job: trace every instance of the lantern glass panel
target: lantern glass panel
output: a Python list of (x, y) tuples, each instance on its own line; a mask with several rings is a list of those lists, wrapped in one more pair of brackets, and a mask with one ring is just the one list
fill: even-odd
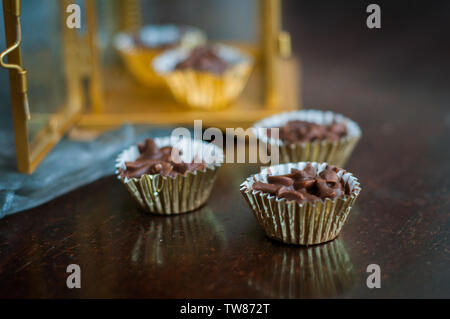
[(30, 108), (31, 118), (28, 124), (28, 130), (29, 140), (32, 141), (37, 135), (43, 129), (48, 125), (50, 119), (54, 114), (60, 112), (66, 101), (66, 85), (62, 53), (63, 52), (62, 37), (61, 31), (62, 31), (59, 3), (53, 0), (34, 0), (32, 1), (22, 1), (22, 54), (23, 66), (28, 70), (28, 96)]
[[(132, 114), (177, 112), (186, 110), (186, 106), (180, 104), (175, 101), (170, 91), (162, 85), (146, 85), (129, 69), (135, 57), (121, 57), (114, 45), (115, 39), (119, 33), (124, 32), (137, 36), (142, 27), (149, 25), (165, 25), (170, 24), (182, 26), (193, 26), (205, 32), (208, 41), (224, 43), (235, 46), (254, 58), (256, 64), (262, 50), (261, 27), (262, 14), (261, 1), (257, 0), (242, 1), (238, 0), (196, 0), (192, 1), (176, 0), (169, 1), (161, 0), (131, 0), (121, 1), (100, 0), (96, 2), (97, 20), (96, 44), (99, 51), (100, 68), (99, 75), (101, 82), (101, 111), (110, 114)], [(234, 105), (236, 109), (242, 104), (256, 108), (262, 108), (264, 103), (263, 84), (261, 73), (256, 67), (246, 87)], [(141, 66), (141, 74), (152, 68), (151, 63), (146, 63)], [(151, 117), (157, 121), (157, 116)], [(172, 119), (168, 115), (165, 119)]]
[(82, 85), (81, 80), (83, 63), (79, 48), (81, 43), (82, 36), (79, 31), (67, 27), (65, 23), (66, 9), (71, 0), (35, 0), (31, 1), (9, 0), (3, 0), (3, 7), (5, 34), (3, 39), (7, 46), (2, 52), (7, 56), (7, 65), (3, 59), (2, 67), (9, 69), (10, 89), (15, 136), (18, 169), (22, 172), (31, 173), (80, 115), (83, 101)]

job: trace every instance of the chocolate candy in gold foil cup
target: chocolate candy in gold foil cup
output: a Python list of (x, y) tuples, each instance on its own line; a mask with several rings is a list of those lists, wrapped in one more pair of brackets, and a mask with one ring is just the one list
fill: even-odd
[(192, 162), (195, 158), (202, 161), (207, 164), (205, 169), (192, 172), (187, 172), (183, 175), (179, 174), (174, 177), (166, 176), (162, 176), (158, 174), (145, 174), (138, 178), (130, 178), (122, 177), (119, 172), (119, 168), (126, 169), (125, 163), (135, 161), (140, 155), (137, 144), (123, 151), (116, 159), (116, 173), (118, 178), (125, 186), (133, 197), (143, 209), (151, 213), (166, 215), (185, 213), (197, 209), (207, 202), (217, 175), (218, 168), (222, 165), (224, 159), (223, 150), (212, 143), (208, 143), (198, 140), (184, 139), (180, 140), (176, 138), (168, 137), (163, 138), (155, 138), (154, 141), (158, 147), (172, 146), (182, 152), (181, 158), (184, 162), (188, 163)]
[[(281, 175), (288, 174), (294, 169), (303, 170), (308, 163), (304, 162), (282, 164), (262, 169), (260, 173), (247, 178), (240, 186), (240, 191), (248, 203), (260, 225), (264, 230), (267, 236), (274, 239), (288, 244), (311, 245), (323, 243), (335, 239), (340, 233), (361, 190), (358, 180), (351, 173), (341, 170), (337, 173), (339, 181), (343, 180), (345, 186), (349, 188), (351, 194), (340, 198), (318, 200), (301, 204), (294, 201), (288, 201), (269, 194), (253, 190), (252, 186), (255, 181), (267, 182), (267, 175)], [(311, 162), (316, 174), (325, 169), (328, 164)]]
[[(341, 115), (329, 111), (311, 110), (300, 110), (298, 111), (286, 112), (268, 117), (254, 124), (252, 128), (253, 134), (270, 150), (277, 147), (279, 155), (279, 163), (285, 163), (305, 161), (325, 162), (342, 167), (344, 166), (361, 137), (361, 130), (357, 123)], [(287, 143), (279, 139), (272, 138), (268, 136), (266, 128), (273, 128), (280, 127), (289, 122), (297, 120), (310, 122), (322, 125), (328, 125), (333, 123), (344, 123), (348, 133), (337, 141), (324, 140), (319, 141), (292, 143)]]
[(175, 67), (189, 56), (190, 51), (180, 48), (167, 51), (154, 59), (153, 66), (155, 72), (164, 78), (170, 89), (177, 101), (191, 108), (206, 110), (217, 110), (225, 108), (239, 96), (243, 90), (251, 73), (253, 66), (253, 61), (249, 56), (245, 55), (235, 48), (223, 45), (215, 45), (216, 50), (219, 57), (226, 62), (230, 66), (221, 74), (191, 69), (186, 69), (180, 70)]
[(114, 46), (122, 59), (126, 68), (140, 84), (150, 87), (157, 87), (162, 88), (166, 87), (164, 79), (157, 74), (153, 69), (151, 64), (156, 57), (165, 51), (169, 47), (181, 47), (187, 49), (200, 45), (206, 42), (206, 34), (201, 30), (197, 28), (189, 26), (165, 25), (146, 25), (136, 34), (128, 32), (121, 32), (116, 35), (114, 39)]

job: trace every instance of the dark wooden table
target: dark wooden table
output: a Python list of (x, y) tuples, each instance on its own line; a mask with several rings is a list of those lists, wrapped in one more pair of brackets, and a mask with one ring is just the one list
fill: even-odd
[[(431, 37), (441, 29), (434, 15), (428, 21), (428, 34), (418, 23), (396, 28), (387, 21), (380, 32), (366, 30), (355, 7), (351, 16), (330, 14), (319, 22), (314, 18), (326, 13), (321, 9), (304, 4), (299, 7), (291, 2), (292, 9), (299, 9), (299, 13), (287, 20), (287, 28), (293, 33), (295, 51), (301, 54), (304, 68), (303, 87), (305, 105), (341, 112), (357, 121), (363, 129), (363, 138), (345, 167), (360, 179), (363, 190), (340, 237), (331, 243), (307, 248), (283, 245), (267, 239), (240, 194), (238, 186), (246, 176), (257, 171), (257, 165), (226, 165), (222, 168), (208, 205), (199, 211), (175, 217), (160, 217), (143, 214), (121, 184), (113, 177), (107, 177), (31, 210), (7, 217), (0, 221), (0, 297), (111, 297), (246, 298), (359, 297), (363, 298), (450, 297), (449, 247), (450, 211), (450, 138), (450, 124), (448, 68), (448, 45)], [(82, 288), (71, 290), (66, 287), (66, 266), (79, 263), (82, 274)], [(368, 264), (381, 265), (381, 289), (368, 289), (366, 285)]]

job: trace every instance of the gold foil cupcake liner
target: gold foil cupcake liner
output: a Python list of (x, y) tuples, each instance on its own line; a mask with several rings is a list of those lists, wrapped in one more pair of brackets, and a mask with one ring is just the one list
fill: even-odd
[[(356, 122), (339, 114), (327, 111), (327, 112), (316, 110), (301, 110), (278, 114), (264, 119), (254, 124), (252, 128), (255, 136), (268, 147), (271, 152), (274, 147), (278, 149), (280, 163), (285, 163), (305, 161), (326, 162), (343, 168), (361, 137), (361, 130)], [(279, 127), (292, 120), (301, 120), (321, 124), (330, 124), (334, 121), (341, 123), (345, 123), (347, 127), (347, 135), (337, 141), (322, 141), (306, 142), (294, 144), (288, 144), (278, 139), (274, 139), (267, 136), (267, 130), (263, 128), (272, 128)]]
[[(162, 48), (152, 47), (147, 47), (144, 45), (135, 45), (135, 35), (128, 32), (121, 32), (116, 35), (114, 41), (115, 48), (123, 61), (128, 72), (141, 84), (150, 87), (161, 87), (165, 88), (166, 84), (164, 79), (153, 70), (152, 63), (155, 58), (167, 49)], [(193, 27), (184, 27), (185, 34), (182, 35), (179, 41), (180, 42), (179, 46), (186, 49), (189, 49), (206, 42), (206, 36), (203, 31)], [(147, 26), (153, 29), (153, 35), (161, 29), (162, 34), (164, 29), (171, 28), (178, 28), (174, 25), (153, 25)], [(161, 35), (157, 36), (152, 36), (156, 40), (161, 39)]]
[[(342, 198), (328, 199), (299, 204), (294, 201), (286, 201), (286, 199), (279, 199), (275, 196), (259, 191), (251, 190), (254, 180), (267, 182), (267, 175), (281, 175), (290, 173), (292, 167), (301, 170), (306, 166), (307, 162), (275, 165), (264, 169), (259, 173), (248, 178), (241, 186), (240, 191), (248, 203), (260, 225), (264, 230), (267, 236), (282, 242), (290, 244), (307, 245), (320, 244), (335, 239), (339, 234), (349, 215), (351, 209), (361, 190), (359, 182), (351, 173), (341, 170), (337, 173), (339, 177), (350, 189), (350, 194)], [(329, 164), (312, 162), (315, 172), (319, 173)]]
[(124, 63), (126, 68), (133, 77), (141, 84), (150, 87), (165, 87), (166, 85), (165, 80), (156, 73), (152, 68), (148, 67), (152, 62), (154, 58), (163, 52), (163, 50), (154, 49), (146, 48), (135, 48), (128, 50), (120, 50), (118, 51)]
[(224, 60), (233, 65), (222, 74), (216, 74), (205, 72), (196, 71), (191, 69), (183, 70), (175, 70), (177, 63), (185, 59), (188, 55), (188, 51), (180, 49), (176, 50), (171, 50), (156, 58), (153, 65), (157, 73), (164, 78), (177, 101), (190, 107), (195, 109), (214, 110), (222, 109), (238, 98), (244, 88), (251, 73), (253, 65), (250, 58), (231, 48), (221, 45), (217, 46), (218, 53)]
[(143, 209), (155, 214), (168, 215), (184, 213), (195, 210), (205, 204), (212, 190), (217, 174), (218, 169), (223, 162), (223, 151), (215, 145), (196, 140), (182, 140), (181, 142), (177, 139), (167, 137), (165, 138), (154, 138), (155, 142), (158, 147), (173, 146), (182, 151), (181, 159), (185, 162), (191, 162), (195, 157), (202, 160), (208, 165), (205, 169), (192, 172), (188, 172), (184, 175), (178, 175), (174, 177), (164, 177), (158, 174), (145, 174), (138, 178), (122, 178), (119, 173), (118, 168), (125, 169), (125, 162), (133, 161), (140, 155), (137, 146), (133, 146), (122, 152), (118, 157), (116, 161), (116, 173), (119, 178), (133, 197), (140, 205)]

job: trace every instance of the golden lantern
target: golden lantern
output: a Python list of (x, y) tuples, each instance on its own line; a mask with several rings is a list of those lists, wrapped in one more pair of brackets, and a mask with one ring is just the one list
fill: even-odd
[[(31, 173), (48, 152), (72, 126), (101, 130), (126, 123), (164, 125), (192, 125), (194, 120), (203, 120), (204, 126), (227, 127), (246, 127), (265, 116), (299, 107), (299, 63), (291, 56), (290, 35), (281, 29), (281, 0), (197, 0), (193, 1), (175, 0), (170, 2), (162, 0), (35, 0), (31, 1), (3, 0), (3, 14), (7, 47), (1, 54), (0, 64), (3, 68), (8, 69), (16, 145), (18, 171)], [(205, 31), (212, 41), (228, 44), (238, 48), (252, 57), (255, 66), (244, 90), (237, 100), (225, 109), (214, 111), (189, 109), (178, 103), (167, 89), (144, 86), (134, 79), (130, 67), (114, 48), (114, 37), (121, 32), (135, 32), (145, 25), (163, 22), (194, 25)], [(80, 5), (82, 16), (82, 27), (78, 29), (67, 27), (68, 7), (74, 4)], [(144, 64), (142, 72), (150, 71)]]

